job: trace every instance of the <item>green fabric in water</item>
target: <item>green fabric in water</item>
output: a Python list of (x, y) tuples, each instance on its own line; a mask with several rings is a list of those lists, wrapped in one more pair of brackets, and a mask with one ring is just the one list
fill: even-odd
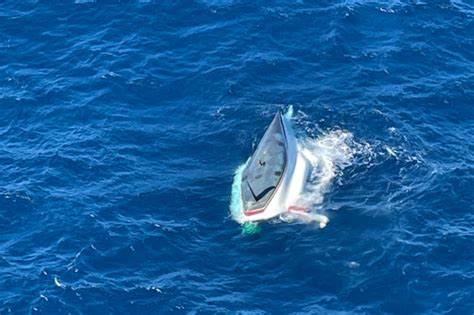
[(245, 235), (253, 235), (259, 233), (261, 230), (260, 226), (256, 223), (244, 223), (242, 227), (242, 234)]

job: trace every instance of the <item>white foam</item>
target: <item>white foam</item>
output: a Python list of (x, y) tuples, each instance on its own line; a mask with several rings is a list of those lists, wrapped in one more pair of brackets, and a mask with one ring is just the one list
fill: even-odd
[(397, 155), (395, 149), (393, 149), (387, 146), (385, 146), (385, 148), (389, 155), (394, 157), (397, 158)]
[(64, 284), (61, 282), (59, 278), (55, 277), (54, 278), (54, 282), (57, 287), (64, 288)]
[(328, 191), (332, 183), (336, 177), (341, 175), (343, 170), (352, 163), (358, 147), (351, 132), (339, 130), (335, 130), (324, 133), (315, 139), (305, 137), (298, 139), (299, 150), (304, 154), (311, 164), (313, 168), (310, 178), (309, 183), (306, 187), (306, 191), (301, 198), (301, 202), (307, 206), (314, 208), (320, 206), (324, 200), (324, 196)]
[(240, 185), (242, 178), (242, 174), (247, 162), (238, 167), (235, 172), (232, 186), (231, 201), (230, 207), (231, 213), (232, 218), (236, 221), (240, 223), (244, 222), (243, 205), (240, 197), (241, 189)]

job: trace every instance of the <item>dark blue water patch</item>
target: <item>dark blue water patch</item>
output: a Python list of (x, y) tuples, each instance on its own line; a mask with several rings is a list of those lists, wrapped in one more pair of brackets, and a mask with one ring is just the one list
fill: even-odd
[[(366, 3), (344, 1), (311, 3), (306, 1), (270, 3), (227, 1), (72, 1), (65, 3), (3, 3), (0, 15), (0, 166), (2, 173), (0, 184), (0, 313), (37, 314), (152, 313), (390, 313), (405, 314), (432, 313), (465, 314), (474, 311), (473, 234), (473, 132), (474, 7), (466, 1), (414, 1)], [(318, 141), (329, 135), (351, 135), (352, 162), (336, 174), (317, 208), (325, 210), (331, 221), (325, 229), (301, 223), (264, 222), (258, 235), (245, 235), (230, 214), (229, 207), (234, 170), (248, 158), (277, 110), (285, 111), (289, 104), (294, 104), (296, 132), (301, 139)]]

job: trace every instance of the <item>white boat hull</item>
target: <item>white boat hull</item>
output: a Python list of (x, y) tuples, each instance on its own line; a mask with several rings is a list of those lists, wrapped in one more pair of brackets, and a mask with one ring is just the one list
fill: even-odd
[(309, 175), (311, 172), (311, 165), (308, 160), (299, 149), (291, 124), (286, 118), (282, 117), (283, 128), (285, 133), (286, 143), (286, 166), (282, 176), (272, 196), (264, 208), (257, 211), (244, 211), (244, 222), (253, 222), (271, 219), (289, 211), (295, 213), (304, 213), (307, 209), (300, 202), (303, 193), (308, 180)]

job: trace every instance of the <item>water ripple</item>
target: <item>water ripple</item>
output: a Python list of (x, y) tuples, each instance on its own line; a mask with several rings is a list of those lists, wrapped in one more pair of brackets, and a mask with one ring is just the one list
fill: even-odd
[[(310, 3), (305, 1), (269, 3), (226, 0), (175, 2), (139, 1), (77, 1), (60, 4), (33, 2), (1, 4), (0, 17), (0, 108), (0, 166), (3, 172), (0, 190), (0, 313), (258, 313), (470, 313), (474, 310), (473, 235), (474, 124), (473, 99), (473, 6), (466, 1), (406, 1)], [(333, 170), (331, 181), (320, 193), (319, 208), (330, 216), (331, 222), (325, 230), (307, 224), (268, 222), (262, 225), (262, 233), (244, 236), (228, 211), (234, 171), (250, 154), (277, 109), (284, 110), (290, 104), (294, 105), (299, 136), (316, 141), (346, 135), (351, 162)]]

